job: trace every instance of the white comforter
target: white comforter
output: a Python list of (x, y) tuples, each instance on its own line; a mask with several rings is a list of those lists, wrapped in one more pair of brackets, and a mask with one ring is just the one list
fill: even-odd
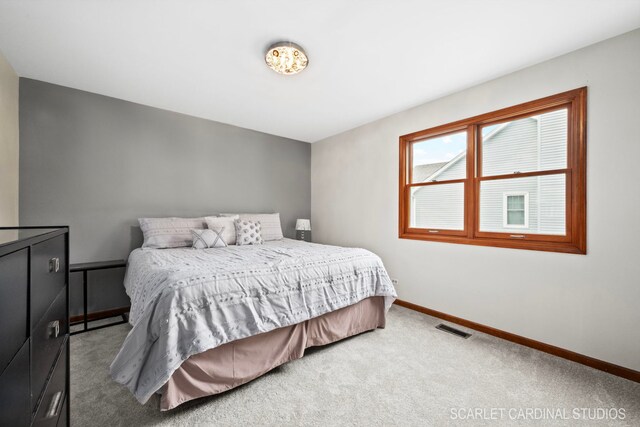
[(379, 257), (367, 250), (314, 244), (285, 239), (258, 246), (238, 246), (201, 250), (188, 248), (170, 249), (136, 249), (131, 253), (124, 285), (132, 302), (130, 320), (133, 327), (111, 366), (111, 376), (130, 390), (141, 403), (145, 403), (153, 393), (160, 389), (185, 359), (225, 343), (301, 322), (355, 303), (372, 296), (385, 296), (387, 310), (396, 296), (392, 283)]

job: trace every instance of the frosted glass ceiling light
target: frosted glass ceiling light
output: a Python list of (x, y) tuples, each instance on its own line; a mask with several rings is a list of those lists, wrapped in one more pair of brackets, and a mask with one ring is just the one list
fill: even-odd
[(300, 46), (294, 43), (281, 41), (273, 44), (267, 50), (265, 57), (266, 64), (273, 70), (279, 74), (288, 75), (296, 74), (305, 69), (308, 64), (308, 59), (306, 54)]

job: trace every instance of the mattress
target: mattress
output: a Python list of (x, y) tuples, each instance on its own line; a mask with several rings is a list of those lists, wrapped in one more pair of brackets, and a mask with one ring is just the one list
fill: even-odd
[(367, 250), (315, 244), (287, 239), (254, 246), (238, 246), (199, 250), (188, 248), (162, 249), (136, 249), (130, 255), (125, 281), (125, 288), (132, 301), (130, 321), (133, 327), (111, 366), (111, 378), (127, 387), (140, 402), (144, 403), (167, 382), (174, 372), (190, 357), (225, 344), (303, 322), (357, 303), (373, 296), (383, 297), (385, 312), (390, 307), (396, 295), (390, 279), (379, 257)]

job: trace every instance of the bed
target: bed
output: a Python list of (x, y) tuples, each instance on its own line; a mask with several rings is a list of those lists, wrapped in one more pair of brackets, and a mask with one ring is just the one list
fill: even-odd
[(129, 389), (142, 404), (155, 393), (161, 394), (161, 410), (169, 410), (189, 400), (222, 392), (243, 384), (290, 360), (302, 357), (306, 348), (331, 343), (353, 335), (385, 326), (385, 315), (396, 296), (392, 283), (379, 257), (367, 250), (316, 244), (287, 239), (251, 246), (236, 246), (197, 250), (190, 248), (158, 249), (138, 248), (130, 254), (124, 286), (132, 302), (130, 316), (131, 330), (111, 366), (111, 378)]

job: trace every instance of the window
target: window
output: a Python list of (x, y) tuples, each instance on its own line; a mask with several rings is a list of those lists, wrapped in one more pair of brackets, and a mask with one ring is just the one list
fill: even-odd
[(529, 227), (529, 193), (503, 193), (503, 228), (523, 228), (525, 229)]
[(400, 137), (400, 174), (399, 237), (412, 239), (586, 254), (586, 87)]

